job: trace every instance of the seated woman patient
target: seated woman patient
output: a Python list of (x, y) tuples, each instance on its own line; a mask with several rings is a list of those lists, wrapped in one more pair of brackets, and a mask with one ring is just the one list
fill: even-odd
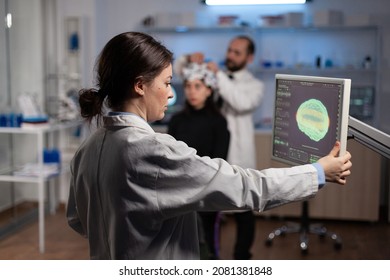
[[(79, 100), (82, 117), (90, 122), (95, 118), (99, 127), (79, 148), (71, 162), (71, 179), (67, 213), (69, 225), (88, 239), (91, 259), (199, 259), (199, 247), (196, 212), (247, 209), (262, 211), (290, 202), (313, 197), (326, 180), (344, 185), (351, 169), (350, 153), (338, 157), (339, 145), (337, 141), (329, 154), (316, 163), (288, 168), (257, 170), (231, 165), (221, 158), (202, 157), (192, 148), (168, 134), (155, 133), (148, 123), (162, 119), (167, 108), (168, 101), (173, 95), (170, 87), (172, 76), (172, 53), (148, 34), (127, 31), (112, 38), (103, 49), (97, 61), (97, 88), (81, 89)], [(110, 108), (111, 112), (104, 113), (104, 106)]]

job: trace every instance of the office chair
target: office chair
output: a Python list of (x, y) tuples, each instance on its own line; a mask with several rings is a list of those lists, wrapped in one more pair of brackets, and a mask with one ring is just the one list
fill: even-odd
[(275, 237), (279, 236), (283, 236), (287, 233), (300, 233), (300, 244), (299, 244), (302, 254), (308, 254), (308, 235), (313, 234), (317, 235), (322, 239), (327, 236), (333, 241), (334, 249), (339, 251), (342, 247), (342, 241), (340, 237), (336, 234), (327, 230), (323, 225), (319, 224), (310, 224), (310, 219), (308, 213), (308, 201), (302, 201), (302, 213), (300, 219), (300, 223), (291, 223), (291, 225), (284, 225), (276, 229), (269, 234), (265, 242), (266, 246), (271, 246), (273, 241)]

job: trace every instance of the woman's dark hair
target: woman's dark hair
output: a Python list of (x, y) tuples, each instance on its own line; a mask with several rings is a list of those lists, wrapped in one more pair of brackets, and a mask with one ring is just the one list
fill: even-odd
[(124, 102), (134, 94), (134, 84), (141, 79), (146, 83), (150, 82), (172, 63), (173, 55), (167, 48), (150, 36), (146, 34), (138, 32), (126, 32), (113, 37), (104, 47), (97, 60), (95, 67), (97, 74), (97, 89), (92, 88), (79, 90), (79, 101), (82, 117), (90, 121), (96, 116), (98, 125), (103, 112), (102, 108), (106, 97), (108, 107), (116, 110), (120, 109)]
[(237, 39), (242, 39), (247, 41), (247, 54), (251, 55), (255, 53), (255, 44), (253, 40), (248, 36), (244, 35), (240, 35), (234, 38)]

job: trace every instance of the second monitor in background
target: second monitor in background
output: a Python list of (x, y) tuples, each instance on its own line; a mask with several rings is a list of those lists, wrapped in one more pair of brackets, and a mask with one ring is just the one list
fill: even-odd
[(344, 154), (346, 150), (348, 131), (349, 105), (351, 86), (351, 79), (309, 76), (276, 74), (276, 84), (274, 118), (272, 140), (272, 158), (292, 165), (296, 165), (316, 162), (320, 158), (328, 154), (337, 140), (341, 142), (341, 146), (340, 155)]

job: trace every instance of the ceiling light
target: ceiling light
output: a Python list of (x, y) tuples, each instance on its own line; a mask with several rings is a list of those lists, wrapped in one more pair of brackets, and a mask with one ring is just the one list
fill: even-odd
[(5, 19), (7, 28), (11, 28), (12, 24), (12, 15), (13, 14), (9, 13), (7, 14)]
[(269, 4), (305, 4), (307, 0), (206, 0), (204, 1), (206, 5), (250, 5)]

